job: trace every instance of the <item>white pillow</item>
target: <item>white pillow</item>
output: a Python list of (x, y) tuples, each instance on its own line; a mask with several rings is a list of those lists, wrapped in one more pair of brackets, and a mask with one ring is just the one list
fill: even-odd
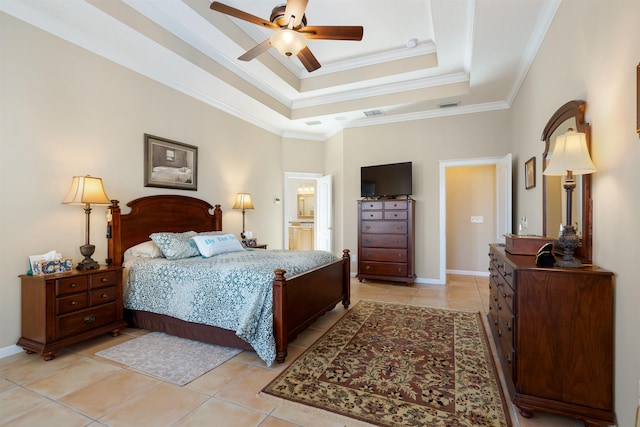
[(135, 257), (154, 258), (158, 258), (162, 257), (162, 253), (158, 247), (154, 242), (150, 240), (136, 245), (127, 249), (124, 253), (124, 260), (125, 262), (130, 259)]
[(196, 245), (201, 255), (206, 258), (219, 254), (231, 252), (243, 251), (244, 249), (242, 245), (235, 235), (231, 234), (224, 234), (220, 235), (201, 235), (192, 237), (191, 239)]

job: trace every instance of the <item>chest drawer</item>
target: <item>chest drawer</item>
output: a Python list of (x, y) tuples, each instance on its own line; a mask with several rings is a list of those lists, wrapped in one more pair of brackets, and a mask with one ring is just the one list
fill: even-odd
[(95, 273), (91, 275), (91, 289), (99, 288), (108, 286), (111, 287), (115, 286), (118, 282), (119, 278), (119, 273), (111, 271), (112, 272), (105, 272)]
[(383, 202), (381, 201), (363, 201), (361, 204), (361, 209), (364, 210), (381, 210), (383, 207)]
[(406, 200), (395, 200), (391, 201), (384, 201), (384, 209), (387, 210), (407, 210), (408, 206), (408, 201)]
[(362, 236), (361, 244), (363, 248), (368, 247), (391, 248), (407, 248), (407, 244), (408, 240), (406, 235), (378, 234), (380, 235), (372, 234), (368, 234)]
[(77, 276), (55, 279), (55, 290), (56, 296), (66, 295), (74, 293), (83, 292), (88, 289), (88, 276)]
[(372, 211), (374, 210), (368, 211), (364, 211), (364, 209), (361, 213), (361, 219), (364, 220), (381, 220), (383, 217), (383, 211)]
[(405, 209), (405, 211), (392, 211), (386, 210), (388, 211), (384, 211), (384, 219), (387, 220), (407, 220), (408, 218), (408, 213)]
[(407, 261), (407, 250), (398, 248), (385, 249), (375, 248), (364, 248), (361, 252), (361, 259), (366, 260), (373, 261), (396, 262), (403, 263)]
[(99, 306), (95, 308), (90, 308), (74, 312), (56, 317), (58, 339), (91, 330), (100, 326), (108, 324), (116, 320), (116, 304), (114, 302)]
[(116, 290), (115, 286), (110, 287), (100, 288), (90, 291), (90, 305), (94, 306), (102, 304), (113, 301), (115, 301), (116, 297)]
[(394, 276), (405, 277), (407, 276), (407, 264), (393, 263), (374, 262), (368, 261), (362, 261), (362, 269), (364, 273), (372, 275)]
[(362, 221), (362, 233), (386, 233), (407, 234), (407, 221)]

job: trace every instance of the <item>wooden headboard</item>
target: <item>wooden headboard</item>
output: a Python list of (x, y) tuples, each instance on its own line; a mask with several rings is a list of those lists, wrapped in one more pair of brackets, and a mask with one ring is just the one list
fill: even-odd
[(150, 240), (149, 235), (155, 232), (216, 231), (222, 231), (222, 211), (219, 204), (214, 206), (205, 201), (187, 196), (173, 195), (158, 195), (139, 198), (127, 203), (131, 210), (130, 214), (122, 214), (117, 200), (112, 200), (109, 209), (112, 218), (108, 222), (108, 259), (113, 265), (122, 266), (125, 250), (137, 244)]

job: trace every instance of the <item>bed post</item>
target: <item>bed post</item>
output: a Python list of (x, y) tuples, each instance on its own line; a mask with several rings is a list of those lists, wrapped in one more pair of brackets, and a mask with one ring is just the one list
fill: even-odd
[(108, 265), (114, 264), (116, 266), (121, 266), (123, 260), (116, 254), (122, 254), (121, 225), (121, 220), (120, 216), (121, 212), (118, 200), (111, 200), (111, 204), (108, 208), (107, 212), (108, 218), (107, 231), (108, 249), (108, 253), (106, 261)]
[(349, 249), (344, 249), (342, 258), (343, 262), (343, 275), (342, 279), (343, 293), (343, 299), (342, 303), (345, 309), (349, 308), (350, 302), (350, 253)]
[(223, 230), (222, 225), (222, 214), (221, 205), (216, 203), (213, 214), (214, 216), (214, 231), (221, 231)]
[(284, 276), (286, 271), (282, 269), (275, 269), (275, 277), (273, 281), (273, 304), (274, 326), (274, 335), (276, 343), (276, 361), (279, 363), (283, 363), (287, 355), (288, 338), (287, 311), (285, 308), (286, 302), (286, 288), (287, 284)]

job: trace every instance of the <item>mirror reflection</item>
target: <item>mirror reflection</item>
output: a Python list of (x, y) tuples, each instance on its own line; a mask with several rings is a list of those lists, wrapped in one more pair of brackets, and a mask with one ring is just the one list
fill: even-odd
[(310, 218), (314, 218), (315, 206), (315, 194), (298, 194), (298, 218), (303, 218), (307, 219)]

